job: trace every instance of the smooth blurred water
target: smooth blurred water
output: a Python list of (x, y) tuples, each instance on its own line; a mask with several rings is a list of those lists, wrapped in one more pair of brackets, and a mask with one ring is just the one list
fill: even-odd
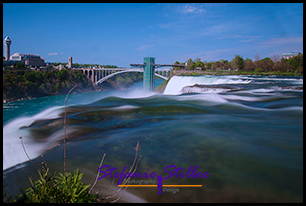
[[(137, 172), (150, 174), (152, 172), (167, 176), (163, 169), (172, 164), (187, 170), (192, 166), (198, 166), (197, 172), (207, 172), (210, 176), (206, 178), (171, 178), (163, 180), (163, 184), (186, 185), (202, 185), (202, 188), (177, 188), (176, 193), (164, 191), (160, 195), (157, 188), (129, 188), (122, 198), (123, 202), (145, 201), (154, 202), (303, 202), (303, 79), (290, 77), (212, 76), (198, 76), (196, 77), (174, 77), (169, 81), (164, 95), (151, 92), (147, 93), (138, 88), (122, 91), (100, 92), (69, 95), (67, 122), (68, 143), (67, 148), (67, 162), (69, 170), (78, 168), (85, 173), (84, 180), (88, 185), (93, 183), (101, 158), (105, 152), (107, 155), (103, 165), (109, 165), (118, 168), (117, 172), (121, 172), (124, 166), (128, 167), (133, 163), (135, 152), (134, 148), (138, 140), (142, 146), (139, 153), (142, 157)], [(15, 179), (25, 188), (27, 177), (15, 164), (24, 162), (24, 168), (35, 172), (35, 168), (27, 162), (18, 138), (22, 135), (29, 155), (39, 164), (41, 160), (39, 155), (43, 153), (50, 168), (62, 172), (63, 158), (63, 128), (64, 96), (56, 96), (23, 101), (23, 105), (15, 103), (4, 104), (3, 155), (4, 179)], [(5, 115), (13, 114), (19, 108), (28, 116), (5, 117)], [(98, 181), (97, 187), (103, 187), (112, 181), (109, 177)]]

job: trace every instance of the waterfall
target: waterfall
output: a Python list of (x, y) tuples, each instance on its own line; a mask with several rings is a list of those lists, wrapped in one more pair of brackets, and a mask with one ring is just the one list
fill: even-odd
[(183, 88), (187, 86), (202, 85), (211, 85), (232, 84), (247, 84), (251, 82), (252, 78), (241, 76), (218, 76), (208, 75), (205, 75), (201, 76), (173, 76), (168, 83), (165, 89), (164, 94), (169, 95), (176, 95), (184, 93), (182, 92)]

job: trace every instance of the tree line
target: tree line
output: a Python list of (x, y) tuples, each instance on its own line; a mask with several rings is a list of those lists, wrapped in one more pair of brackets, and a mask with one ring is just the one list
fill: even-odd
[[(273, 55), (271, 58), (267, 57), (261, 60), (257, 53), (254, 61), (249, 58), (243, 59), (243, 56), (237, 55), (237, 53), (231, 61), (222, 59), (218, 61), (212, 61), (208, 62), (206, 61), (202, 62), (200, 58), (197, 58), (193, 60), (190, 57), (187, 62), (187, 66), (183, 69), (188, 70), (196, 70), (194, 69), (205, 71), (218, 71), (223, 70), (230, 71), (228, 70), (237, 71), (246, 71), (253, 72), (251, 71), (260, 72), (276, 72), (274, 71), (283, 72), (292, 72), (300, 74), (303, 74), (303, 54), (300, 54), (292, 58), (288, 59), (284, 59), (277, 55)], [(173, 64), (184, 64), (177, 61)], [(181, 68), (177, 67), (176, 70)]]
[(37, 71), (15, 70), (3, 71), (3, 99), (13, 101), (22, 98), (29, 98), (45, 96), (54, 95), (66, 94), (73, 85), (79, 84), (76, 90), (80, 92), (85, 91), (94, 91), (95, 89), (88, 79), (83, 75), (82, 71), (74, 71), (66, 69), (61, 70)]
[(136, 82), (142, 81), (143, 73), (135, 72), (119, 74), (107, 80), (100, 85), (94, 86), (88, 78), (84, 75), (82, 71), (66, 69), (56, 70), (50, 70), (34, 71), (26, 70), (3, 70), (3, 100), (14, 101), (23, 98), (30, 98), (54, 95), (58, 95), (65, 94), (76, 84), (79, 86), (73, 91), (78, 92), (86, 92), (91, 91), (102, 90), (125, 89), (131, 86)]

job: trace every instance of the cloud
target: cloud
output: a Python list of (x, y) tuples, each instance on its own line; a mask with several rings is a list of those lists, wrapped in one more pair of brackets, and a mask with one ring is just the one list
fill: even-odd
[(159, 27), (164, 28), (170, 28), (174, 27), (174, 23), (166, 23), (164, 24), (158, 24)]
[(303, 37), (301, 36), (299, 37), (288, 37), (276, 38), (272, 38), (266, 41), (262, 42), (261, 48), (262, 47), (272, 47), (276, 46), (291, 45), (303, 45)]
[(261, 38), (263, 36), (259, 36), (245, 35), (238, 35), (232, 34), (234, 35), (224, 35), (216, 39), (241, 39), (243, 39), (238, 41), (239, 42), (250, 42), (255, 41)]
[(235, 54), (231, 54), (235, 51), (236, 51), (236, 48), (228, 48), (226, 49), (222, 49), (208, 50), (202, 51), (195, 53), (190, 53), (179, 56), (180, 59), (184, 59), (187, 60), (190, 58), (194, 58), (196, 57), (201, 58), (201, 61), (216, 61), (222, 59), (226, 59), (226, 56), (229, 56), (229, 54), (233, 56)]
[(218, 39), (233, 38), (231, 39), (242, 38), (259, 38), (263, 36), (258, 36), (244, 35), (225, 35), (223, 36), (218, 38)]
[(220, 34), (228, 32), (234, 29), (236, 27), (233, 27), (231, 23), (227, 24), (223, 24), (215, 25), (208, 27), (204, 29), (200, 29), (203, 31), (199, 31), (201, 32), (194, 34), (197, 36), (212, 36), (210, 35), (217, 36), (215, 35)]
[(206, 51), (202, 52), (199, 56), (204, 60), (213, 61), (217, 61), (217, 60), (222, 58), (224, 59), (225, 54), (229, 53), (230, 51), (231, 53), (233, 48), (228, 48), (230, 49), (218, 49)]
[(204, 10), (202, 5), (196, 4), (186, 4), (184, 5), (179, 7), (179, 11), (186, 14), (191, 13), (196, 13), (196, 14), (204, 12), (206, 10)]
[(240, 42), (250, 42), (258, 40), (256, 39), (248, 39), (239, 41)]
[(48, 55), (52, 56), (53, 55), (58, 55), (58, 53), (49, 53)]
[(139, 47), (138, 46), (137, 50), (146, 50), (146, 49), (154, 46), (149, 45), (144, 45)]

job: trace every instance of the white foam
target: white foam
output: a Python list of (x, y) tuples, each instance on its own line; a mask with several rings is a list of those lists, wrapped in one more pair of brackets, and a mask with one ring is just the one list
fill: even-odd
[(187, 86), (192, 86), (196, 84), (203, 85), (208, 85), (229, 84), (248, 84), (254, 80), (252, 79), (247, 77), (239, 76), (218, 76), (205, 75), (201, 76), (173, 76), (168, 83), (165, 89), (164, 94), (171, 95), (175, 95), (182, 94), (182, 88), (183, 88)]
[(264, 98), (252, 97), (247, 96), (231, 95), (225, 95), (223, 96), (225, 99), (232, 100), (236, 100), (249, 101), (254, 102), (258, 101), (262, 101), (263, 99)]
[(21, 142), (19, 138), (21, 136), (26, 149), (29, 156), (33, 159), (40, 155), (43, 150), (45, 150), (45, 146), (40, 143), (36, 142), (29, 137), (28, 129), (20, 129), (21, 127), (28, 126), (37, 120), (42, 119), (52, 119), (58, 117), (61, 112), (60, 106), (56, 106), (45, 110), (33, 116), (29, 117), (20, 117), (13, 120), (9, 122), (3, 126), (3, 169), (6, 169), (15, 165), (23, 162), (28, 161), (28, 159), (25, 154), (22, 147)]
[(139, 106), (127, 105), (122, 105), (124, 106), (120, 106), (112, 108), (107, 108), (107, 110), (126, 110), (135, 109), (139, 108)]
[(188, 95), (176, 96), (172, 97), (176, 100), (183, 101), (188, 101), (199, 100), (206, 105), (207, 105), (208, 102), (213, 103), (213, 105), (221, 103), (227, 103), (228, 101), (220, 95), (216, 93), (201, 93), (203, 94), (192, 95)]
[(223, 93), (231, 90), (231, 89), (215, 88), (207, 88), (195, 87), (185, 86), (187, 87), (183, 87), (181, 90), (182, 93)]
[(145, 98), (156, 95), (157, 93), (150, 91), (146, 91), (141, 88), (137, 88), (137, 89), (127, 91), (122, 94), (121, 94), (114, 95), (122, 98), (130, 99)]

